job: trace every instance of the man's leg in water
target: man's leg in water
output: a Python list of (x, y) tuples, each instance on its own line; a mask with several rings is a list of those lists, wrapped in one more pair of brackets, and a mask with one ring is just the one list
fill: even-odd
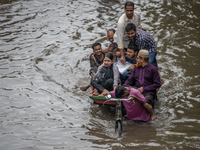
[(79, 88), (83, 91), (86, 91), (90, 86), (91, 88), (91, 84), (87, 84), (89, 85), (81, 87)]
[(147, 94), (145, 95), (146, 103), (142, 105), (146, 108), (145, 109), (150, 113), (151, 121), (152, 119), (155, 123), (157, 120), (157, 119), (153, 112), (152, 103), (153, 105), (154, 96), (151, 95), (151, 94)]
[[(90, 86), (91, 88), (91, 84), (87, 84), (89, 85), (81, 87), (79, 88), (83, 91), (86, 91)], [(92, 79), (93, 79), (96, 74), (95, 72), (91, 72), (90, 75)]]
[(157, 119), (153, 112), (153, 109), (151, 105), (147, 103), (143, 104), (143, 105), (145, 108), (150, 114), (151, 121), (152, 119), (155, 123), (157, 120)]

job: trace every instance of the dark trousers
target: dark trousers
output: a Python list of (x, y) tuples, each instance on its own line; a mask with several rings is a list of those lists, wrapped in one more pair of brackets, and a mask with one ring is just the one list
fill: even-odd
[(112, 91), (113, 90), (113, 86), (114, 80), (110, 78), (111, 79), (106, 80), (104, 83), (100, 84), (96, 82), (96, 81), (92, 79), (91, 81), (91, 85), (98, 90), (99, 93), (102, 93), (103, 90), (106, 89), (109, 91)]
[(148, 93), (144, 96), (146, 100), (146, 104), (147, 103), (153, 106), (153, 102), (155, 98), (156, 97)]

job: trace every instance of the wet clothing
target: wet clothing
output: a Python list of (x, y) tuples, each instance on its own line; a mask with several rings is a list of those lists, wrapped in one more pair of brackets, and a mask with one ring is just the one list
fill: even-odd
[[(116, 85), (120, 84), (120, 77), (118, 67), (114, 64), (112, 64), (109, 68), (104, 66), (104, 64), (102, 64), (99, 68), (95, 76), (94, 75), (94, 79), (91, 80), (91, 85), (95, 88), (101, 93), (104, 89), (106, 89), (110, 91), (112, 91), (114, 86), (118, 86)], [(110, 80), (111, 79), (113, 80)]]
[(105, 56), (105, 54), (103, 54), (104, 56), (101, 62), (100, 60), (99, 62), (99, 60), (94, 54), (89, 56), (91, 57), (89, 58), (90, 60), (90, 67), (94, 67), (92, 68), (97, 67), (98, 69), (99, 66), (103, 64), (103, 59), (104, 59)]
[(155, 66), (149, 63), (143, 67), (142, 66), (138, 67), (134, 67), (134, 68), (131, 74), (124, 84), (123, 86), (127, 86), (127, 85), (136, 87), (138, 88), (143, 87), (143, 93), (141, 93), (145, 96), (148, 93), (155, 97), (156, 95), (156, 89), (158, 89), (161, 85), (160, 77), (157, 68)]
[[(133, 88), (128, 87), (131, 89), (129, 96), (132, 95), (134, 95), (139, 98), (142, 99), (143, 103), (143, 104), (140, 102), (136, 100), (137, 99), (127, 101), (123, 101), (123, 104), (126, 110), (127, 117), (129, 120), (133, 120), (148, 121), (148, 120), (150, 117), (149, 113), (148, 112), (143, 105), (146, 101), (143, 95), (137, 90)], [(115, 91), (111, 91), (111, 96), (114, 97), (115, 97)], [(124, 97), (124, 99), (128, 98), (128, 96), (126, 97)]]
[(134, 10), (134, 14), (132, 19), (128, 19), (125, 12), (119, 19), (117, 25), (117, 35), (115, 35), (116, 40), (117, 39), (116, 41), (118, 45), (118, 48), (121, 49), (127, 48), (129, 43), (130, 42), (128, 37), (127, 37), (125, 29), (128, 23), (132, 23), (135, 24), (136, 28), (141, 27), (141, 18), (139, 13), (135, 11)]

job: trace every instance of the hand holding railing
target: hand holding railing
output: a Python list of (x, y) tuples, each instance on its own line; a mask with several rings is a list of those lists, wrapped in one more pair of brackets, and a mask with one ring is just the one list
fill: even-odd
[(103, 104), (109, 101), (127, 101), (133, 99), (132, 97), (126, 98), (128, 99), (118, 98), (113, 98), (112, 99), (111, 94), (108, 94), (104, 97), (107, 99)]

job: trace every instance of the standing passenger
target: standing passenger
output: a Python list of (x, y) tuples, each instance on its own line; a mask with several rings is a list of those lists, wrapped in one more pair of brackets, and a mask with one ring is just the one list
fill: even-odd
[(107, 32), (107, 37), (109, 41), (109, 46), (107, 48), (103, 49), (103, 53), (114, 52), (112, 51), (118, 48), (118, 47), (117, 43), (113, 41), (115, 40), (114, 39), (115, 29), (109, 29)]
[(156, 50), (157, 44), (153, 37), (147, 32), (140, 29), (136, 29), (136, 27), (133, 23), (129, 23), (128, 25), (127, 23), (126, 30), (127, 36), (129, 39), (129, 41), (131, 41), (137, 46), (139, 50), (142, 49), (148, 50), (149, 52), (149, 62), (158, 68), (157, 64), (156, 55), (157, 54)]
[(126, 2), (125, 5), (125, 14), (124, 14), (119, 18), (117, 26), (117, 40), (118, 48), (120, 49), (121, 57), (121, 61), (124, 65), (126, 61), (125, 58), (125, 54), (124, 49), (127, 50), (127, 47), (130, 41), (129, 40), (129, 39), (126, 34), (126, 30), (125, 29), (128, 23), (133, 23), (135, 24), (137, 28), (141, 28), (141, 18), (139, 13), (135, 11), (134, 10), (134, 3), (132, 2)]

